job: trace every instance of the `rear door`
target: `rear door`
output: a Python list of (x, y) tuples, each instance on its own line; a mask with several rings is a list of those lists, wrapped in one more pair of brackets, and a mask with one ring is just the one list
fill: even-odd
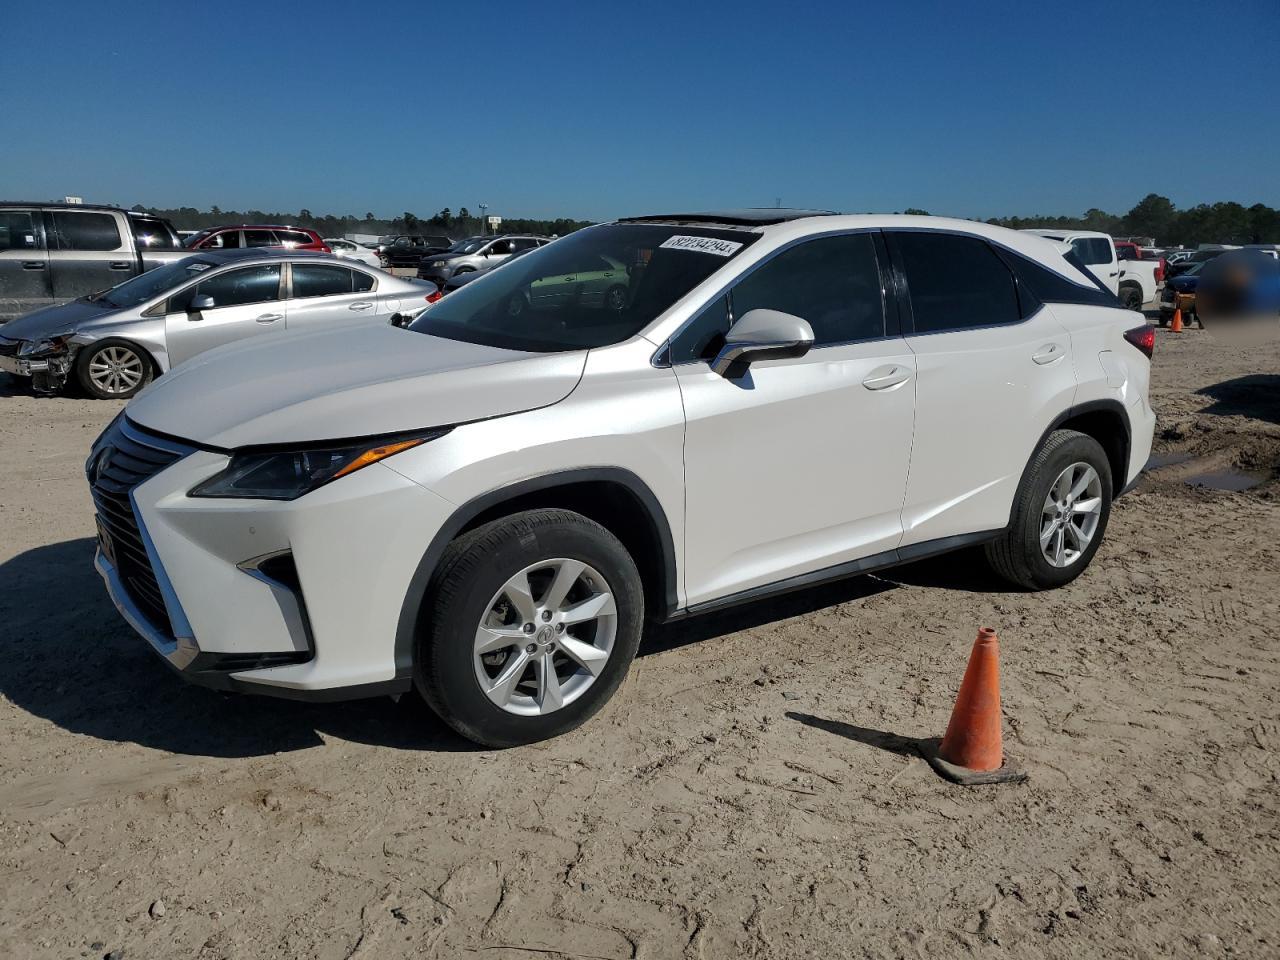
[(0, 322), (17, 317), (53, 303), (53, 298), (48, 254), (44, 240), (43, 224), (39, 210), (35, 208), (7, 208), (0, 211)]
[(1068, 333), (1051, 312), (1018, 286), (1006, 264), (982, 238), (927, 231), (886, 232), (896, 270), (905, 277), (904, 330), (916, 364), (916, 420), (910, 471), (903, 508), (904, 545), (1000, 529), (1008, 523), (1013, 499), (1023, 471), (1051, 420), (1072, 405), (1076, 386)]
[[(283, 301), (283, 263), (271, 263), (224, 269), (173, 295), (166, 305), (165, 323), (167, 348), (172, 366), (216, 346), (248, 337), (285, 329), (285, 311)], [(201, 310), (191, 309), (196, 296), (211, 296), (214, 306)]]
[(47, 210), (44, 217), (49, 244), (49, 259), (54, 300), (65, 301), (107, 289), (128, 279), (139, 271), (139, 263), (132, 246), (131, 239), (121, 227), (122, 216), (109, 211)]
[(307, 330), (374, 322), (387, 322), (398, 307), (398, 301), (390, 305), (377, 295), (375, 278), (365, 271), (335, 264), (295, 262), (291, 264), (292, 281), (290, 295), (286, 302), (286, 327), (291, 330)]

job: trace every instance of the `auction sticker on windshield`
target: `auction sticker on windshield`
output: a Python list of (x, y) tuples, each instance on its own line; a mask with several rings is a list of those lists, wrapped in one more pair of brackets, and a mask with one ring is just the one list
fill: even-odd
[(742, 247), (743, 243), (728, 241), (711, 237), (675, 235), (660, 244), (661, 248), (677, 249), (708, 253), (723, 257), (730, 257)]

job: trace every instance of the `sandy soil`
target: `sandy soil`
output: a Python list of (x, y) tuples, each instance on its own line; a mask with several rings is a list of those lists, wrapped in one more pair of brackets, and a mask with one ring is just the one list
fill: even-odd
[[(504, 752), (478, 751), (450, 734), (413, 697), (320, 707), (217, 694), (181, 685), (116, 616), (90, 566), (93, 523), (81, 466), (88, 446), (117, 405), (0, 394), (0, 957), (116, 957), (529, 958), (908, 957), (1272, 957), (1280, 955), (1280, 662), (1280, 481), (1280, 349), (1236, 352), (1200, 332), (1159, 336), (1154, 390), (1164, 465), (1117, 505), (1107, 542), (1084, 578), (1057, 593), (1007, 593), (967, 554), (652, 632), (624, 689), (588, 727), (552, 743)], [(911, 739), (941, 734), (977, 626), (994, 624), (1002, 635), (1007, 748), (1031, 774), (1026, 785), (963, 789), (940, 781), (911, 750)], [(1186, 477), (1233, 467), (1269, 478), (1247, 493), (1193, 488)]]

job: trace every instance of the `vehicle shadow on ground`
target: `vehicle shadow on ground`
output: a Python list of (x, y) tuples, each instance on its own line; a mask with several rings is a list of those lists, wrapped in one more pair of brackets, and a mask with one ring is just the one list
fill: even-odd
[(1254, 374), (1220, 382), (1200, 389), (1197, 393), (1215, 400), (1204, 412), (1224, 416), (1239, 415), (1280, 424), (1280, 374)]
[(0, 565), (0, 678), (0, 693), (20, 708), (69, 731), (107, 741), (130, 742), (178, 754), (230, 758), (260, 756), (318, 746), (329, 737), (407, 750), (456, 751), (479, 749), (455, 734), (413, 693), (396, 702), (387, 697), (342, 703), (309, 704), (251, 695), (221, 693), (187, 684), (174, 674), (125, 623), (112, 604), (92, 564), (94, 540), (87, 538), (31, 549)]
[(782, 620), (809, 614), (821, 609), (864, 598), (895, 588), (896, 584), (876, 577), (861, 576), (753, 602), (717, 613), (713, 613), (665, 624), (648, 623), (638, 654), (639, 658), (649, 656)]
[(900, 586), (934, 587), (976, 593), (1004, 593), (1023, 592), (997, 576), (986, 561), (981, 547), (971, 547), (887, 570), (874, 576)]

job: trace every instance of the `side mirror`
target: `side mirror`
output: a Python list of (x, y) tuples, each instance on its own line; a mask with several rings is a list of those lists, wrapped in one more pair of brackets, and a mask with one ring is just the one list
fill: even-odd
[(193, 313), (214, 308), (216, 304), (213, 297), (209, 295), (197, 295), (192, 300), (188, 310), (189, 313)]
[(744, 365), (761, 360), (799, 357), (805, 355), (813, 345), (814, 335), (810, 325), (803, 319), (780, 311), (758, 308), (749, 311), (735, 323), (726, 336), (724, 345), (710, 366), (713, 371), (727, 377), (735, 365)]

